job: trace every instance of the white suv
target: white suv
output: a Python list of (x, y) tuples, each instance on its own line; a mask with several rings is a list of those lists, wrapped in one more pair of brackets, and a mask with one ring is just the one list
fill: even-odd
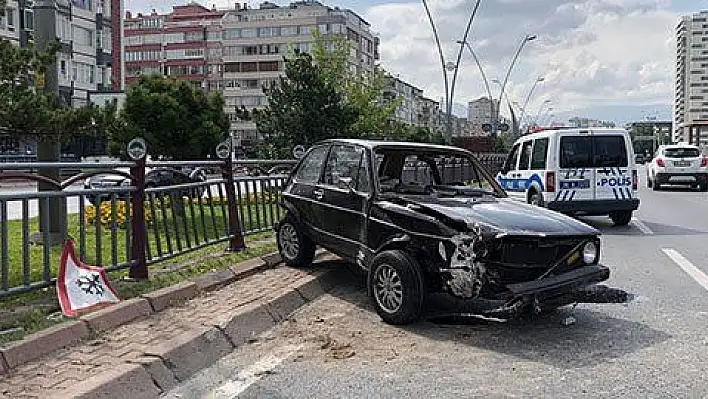
[(701, 191), (708, 191), (708, 157), (702, 156), (700, 149), (696, 145), (678, 144), (676, 145), (663, 145), (659, 147), (654, 157), (647, 167), (647, 187), (659, 190), (664, 185), (688, 185), (694, 188), (700, 188)]

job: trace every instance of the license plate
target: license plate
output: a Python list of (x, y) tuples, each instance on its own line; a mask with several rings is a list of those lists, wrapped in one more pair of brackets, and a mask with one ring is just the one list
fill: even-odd
[(560, 188), (563, 189), (583, 189), (590, 188), (590, 182), (587, 178), (583, 180), (566, 180), (560, 181)]
[(674, 166), (679, 167), (687, 167), (691, 166), (691, 162), (689, 161), (674, 161)]

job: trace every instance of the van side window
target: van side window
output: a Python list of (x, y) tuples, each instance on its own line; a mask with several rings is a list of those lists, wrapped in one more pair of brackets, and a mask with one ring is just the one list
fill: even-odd
[(542, 138), (540, 139), (535, 139), (534, 143), (531, 160), (531, 170), (545, 170), (547, 163), (547, 158), (549, 139), (547, 138)]
[(520, 155), (519, 167), (518, 170), (529, 170), (529, 166), (530, 162), (533, 141), (530, 140), (523, 143)]
[(517, 145), (514, 145), (509, 155), (506, 160), (505, 165), (505, 169), (511, 171), (516, 170), (516, 165), (519, 153), (519, 149), (520, 145), (516, 144)]

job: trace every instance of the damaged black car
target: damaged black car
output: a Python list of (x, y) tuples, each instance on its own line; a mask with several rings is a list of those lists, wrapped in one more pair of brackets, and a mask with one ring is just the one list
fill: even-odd
[(312, 262), (316, 247), (320, 246), (361, 267), (368, 275), (368, 293), (377, 312), (385, 322), (398, 325), (415, 322), (425, 314), (426, 302), (430, 294), (445, 293), (461, 299), (486, 299), (498, 304), (480, 315), (507, 319), (532, 311), (573, 304), (611, 275), (609, 269), (600, 263), (601, 249), (600, 232), (587, 224), (556, 212), (512, 200), (471, 153), (455, 147), (413, 143), (336, 139), (319, 143), (311, 147), (291, 173), (284, 189), (281, 205), (287, 211), (276, 227), (278, 248), (287, 265), (304, 268)]

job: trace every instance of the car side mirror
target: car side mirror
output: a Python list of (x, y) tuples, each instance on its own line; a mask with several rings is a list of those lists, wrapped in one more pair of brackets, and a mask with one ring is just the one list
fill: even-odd
[(353, 186), (353, 181), (352, 177), (340, 177), (338, 180), (339, 183), (342, 183), (349, 189), (350, 193), (354, 193), (355, 191), (354, 187)]

